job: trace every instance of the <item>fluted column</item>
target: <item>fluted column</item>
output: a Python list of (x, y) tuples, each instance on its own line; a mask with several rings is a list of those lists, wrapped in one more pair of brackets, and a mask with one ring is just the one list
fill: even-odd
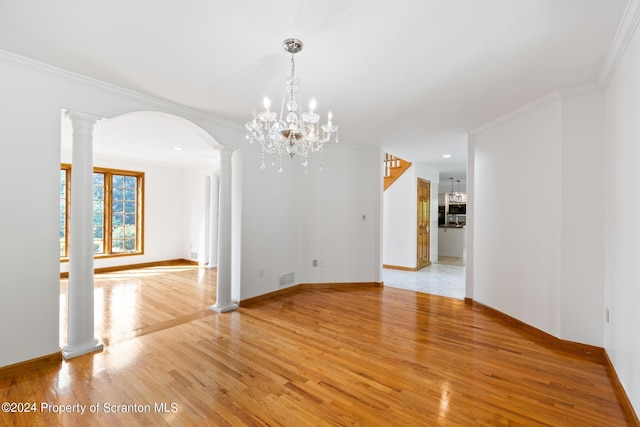
[(215, 305), (210, 306), (210, 309), (219, 312), (226, 312), (236, 309), (237, 305), (232, 302), (231, 297), (231, 286), (232, 250), (231, 243), (232, 239), (231, 232), (232, 205), (231, 200), (231, 181), (232, 163), (231, 161), (233, 149), (228, 147), (220, 147), (220, 181), (219, 204), (218, 248), (218, 263), (217, 278), (216, 301)]
[(68, 298), (68, 329), (67, 344), (61, 349), (65, 360), (91, 352), (102, 350), (103, 347), (94, 336), (94, 263), (93, 224), (93, 137), (94, 124), (101, 118), (92, 115), (69, 111), (66, 115), (71, 120), (73, 131), (71, 187), (70, 198), (69, 271)]

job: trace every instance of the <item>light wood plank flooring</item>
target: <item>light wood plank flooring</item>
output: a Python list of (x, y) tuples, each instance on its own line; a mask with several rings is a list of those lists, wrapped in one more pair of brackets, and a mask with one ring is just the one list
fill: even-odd
[[(37, 413), (0, 414), (0, 425), (129, 426), (139, 425), (286, 426), (536, 425), (569, 426), (630, 426), (635, 421), (622, 410), (605, 364), (567, 351), (550, 348), (538, 339), (463, 301), (391, 288), (304, 290), (219, 315), (206, 309), (215, 299), (215, 272), (188, 266), (114, 273), (97, 278), (97, 334), (106, 345), (103, 351), (49, 367), (0, 378), (0, 401), (37, 403)], [(86, 405), (84, 414), (41, 411), (42, 402), (57, 405)], [(97, 405), (98, 411), (89, 413), (90, 405)]]

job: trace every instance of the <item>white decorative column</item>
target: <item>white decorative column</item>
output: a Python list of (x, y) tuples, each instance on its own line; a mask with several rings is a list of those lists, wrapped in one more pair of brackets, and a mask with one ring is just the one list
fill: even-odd
[(91, 352), (102, 350), (103, 347), (94, 336), (94, 256), (93, 233), (93, 135), (94, 125), (101, 118), (88, 114), (68, 111), (66, 115), (71, 121), (73, 132), (70, 215), (68, 307), (68, 329), (67, 344), (61, 349), (65, 360)]
[(231, 230), (232, 207), (231, 198), (231, 161), (233, 149), (229, 147), (220, 147), (220, 178), (218, 244), (218, 263), (217, 278), (216, 301), (215, 305), (210, 306), (210, 309), (217, 312), (226, 312), (236, 309), (238, 306), (231, 301), (231, 270), (232, 266), (231, 239), (232, 241)]
[(219, 200), (219, 177), (215, 175), (208, 176), (209, 188), (209, 200), (209, 216), (208, 218), (209, 222), (207, 232), (208, 233), (207, 238), (208, 247), (206, 263), (207, 268), (216, 268), (218, 265), (218, 222)]

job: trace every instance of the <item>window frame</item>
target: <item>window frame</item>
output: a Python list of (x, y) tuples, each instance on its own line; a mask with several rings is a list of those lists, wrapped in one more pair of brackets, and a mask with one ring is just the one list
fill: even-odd
[[(144, 182), (145, 172), (101, 167), (93, 167), (93, 173), (100, 173), (104, 175), (104, 187), (103, 201), (104, 205), (103, 220), (103, 226), (104, 226), (102, 239), (104, 252), (98, 253), (94, 253), (94, 259), (110, 258), (128, 256), (144, 255), (144, 251)], [(113, 216), (112, 207), (112, 183), (113, 175), (136, 177), (136, 250), (119, 252), (113, 252), (112, 243), (112, 222)], [(61, 164), (61, 170), (66, 170), (67, 174), (66, 203), (66, 212), (65, 249), (66, 255), (60, 257), (60, 262), (67, 262), (69, 253), (69, 216), (71, 197), (71, 178), (73, 169), (71, 164)]]

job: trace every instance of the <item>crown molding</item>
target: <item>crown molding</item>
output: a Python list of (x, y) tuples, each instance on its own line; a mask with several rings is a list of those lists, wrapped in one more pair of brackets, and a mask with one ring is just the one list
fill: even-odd
[(560, 99), (560, 95), (559, 91), (555, 90), (547, 94), (517, 108), (482, 125), (473, 129), (469, 133), (470, 135), (474, 135), (498, 125), (505, 123), (530, 112), (539, 109), (552, 103)]
[(600, 74), (598, 81), (599, 86), (604, 89), (607, 88), (637, 28), (640, 21), (640, 0), (629, 0), (621, 20)]
[(185, 118), (208, 123), (215, 126), (224, 127), (229, 129), (240, 130), (244, 129), (242, 125), (222, 118), (163, 99), (151, 96), (83, 75), (15, 54), (4, 50), (0, 50), (0, 61), (57, 79), (68, 81), (85, 86), (90, 88), (99, 90), (108, 94), (147, 104), (152, 108), (154, 107), (161, 111), (175, 114)]
[(482, 125), (471, 130), (468, 135), (473, 135), (486, 130), (490, 128), (507, 122), (526, 114), (546, 106), (562, 99), (594, 93), (602, 90), (598, 84), (592, 83), (573, 86), (553, 91), (545, 95), (519, 107)]
[(600, 91), (603, 89), (599, 84), (595, 83), (586, 83), (588, 84), (577, 85), (564, 88), (557, 91), (560, 98), (567, 98), (584, 95)]

